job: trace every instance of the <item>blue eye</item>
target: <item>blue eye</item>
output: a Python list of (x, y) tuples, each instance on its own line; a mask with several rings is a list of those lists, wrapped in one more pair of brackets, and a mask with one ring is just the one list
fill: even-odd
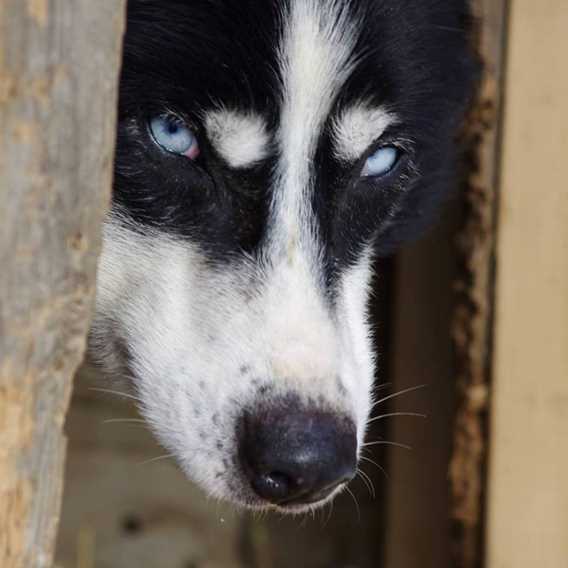
[(399, 149), (392, 145), (378, 148), (366, 161), (361, 174), (362, 177), (379, 177), (386, 174), (391, 171), (398, 161), (401, 153)]
[(149, 122), (149, 129), (155, 142), (166, 151), (171, 153), (185, 156), (191, 159), (195, 159), (199, 154), (199, 146), (196, 138), (194, 134), (183, 121), (173, 116), (163, 115), (152, 118)]

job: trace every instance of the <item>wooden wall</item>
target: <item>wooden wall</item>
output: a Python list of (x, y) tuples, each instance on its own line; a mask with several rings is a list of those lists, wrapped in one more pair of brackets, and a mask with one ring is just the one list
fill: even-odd
[(51, 566), (61, 499), (65, 441), (62, 431), (74, 374), (83, 356), (95, 286), (95, 274), (101, 224), (110, 196), (116, 113), (116, 101), (123, 23), (123, 0), (59, 0), (41, 1), (1, 0), (0, 5), (0, 564), (2, 568), (41, 568)]
[(371, 465), (364, 470), (372, 476), (377, 495), (373, 498), (360, 480), (353, 487), (359, 510), (348, 495), (337, 502), (331, 515), (304, 521), (250, 517), (206, 500), (166, 458), (149, 461), (163, 454), (142, 425), (116, 421), (136, 414), (120, 397), (89, 390), (89, 376), (79, 379), (68, 424), (71, 440), (58, 562), (63, 568), (195, 567), (418, 568), (564, 568), (568, 567), (568, 463), (565, 459), (568, 435), (568, 186), (563, 166), (568, 156), (568, 89), (566, 65), (568, 50), (568, 3), (564, 0), (478, 0), (481, 54), (486, 65), (479, 100), (468, 128), (468, 166), (463, 197), (449, 206), (436, 230), (400, 254), (394, 263), (381, 266), (380, 297), (375, 306), (376, 324), (380, 332), (380, 380), (393, 382), (390, 392), (422, 384), (428, 387), (387, 402), (388, 411), (425, 412), (427, 419), (400, 417), (377, 423), (372, 436), (384, 435), (391, 440), (414, 446), (412, 452), (396, 447), (373, 457), (387, 470), (389, 480)]
[(496, 308), (491, 419), (491, 451), (488, 481), (488, 512), (486, 565), (491, 568), (568, 568), (568, 182), (566, 172), (568, 156), (568, 3), (564, 0), (514, 0), (511, 4), (501, 178), (501, 191), (497, 247)]

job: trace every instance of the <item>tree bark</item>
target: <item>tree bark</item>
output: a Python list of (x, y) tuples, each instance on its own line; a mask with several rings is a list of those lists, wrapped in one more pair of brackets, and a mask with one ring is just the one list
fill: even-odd
[(464, 189), (465, 205), (465, 221), (457, 238), (459, 270), (454, 286), (456, 301), (452, 329), (456, 362), (456, 400), (453, 449), (449, 470), (452, 527), (453, 565), (457, 568), (476, 568), (482, 565), (486, 462), (489, 441), (487, 420), (491, 389), (491, 365), (493, 340), (495, 248), (497, 229), (497, 214), (499, 199), (500, 156), (504, 102), (503, 80), (506, 61), (508, 14), (509, 0), (474, 0), (473, 7), (479, 20), (477, 34), (479, 56), (484, 69), (476, 104), (471, 110), (466, 130), (467, 164), (468, 170)]
[(96, 260), (99, 247), (101, 222), (109, 200), (114, 146), (116, 96), (125, 0), (0, 0), (0, 260), (0, 567), (10, 568), (50, 566), (59, 515), (65, 442), (62, 430), (74, 373), (82, 358), (94, 293)]

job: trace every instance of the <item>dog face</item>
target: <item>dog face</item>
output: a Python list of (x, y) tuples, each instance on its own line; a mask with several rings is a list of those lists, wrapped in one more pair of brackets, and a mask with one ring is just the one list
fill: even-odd
[(144, 415), (162, 443), (176, 456), (182, 468), (211, 495), (253, 508), (275, 507), (288, 512), (304, 511), (333, 497), (354, 475), (371, 407), (374, 368), (366, 311), (373, 255), (388, 253), (401, 241), (421, 231), (441, 198), (454, 161), (453, 137), (468, 89), (471, 66), (467, 48), (465, 3), (424, 0), (264, 0), (130, 0), (122, 74), (113, 207), (105, 225), (95, 318), (90, 337), (91, 354), (110, 374), (130, 376)]

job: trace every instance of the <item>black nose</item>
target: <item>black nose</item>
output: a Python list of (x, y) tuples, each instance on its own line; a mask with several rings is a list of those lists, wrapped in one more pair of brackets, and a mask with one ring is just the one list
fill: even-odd
[(327, 496), (339, 485), (355, 477), (357, 444), (354, 423), (347, 417), (317, 410), (290, 408), (283, 404), (245, 414), (238, 428), (240, 462), (254, 490), (262, 498), (277, 505), (305, 504), (319, 501)]

